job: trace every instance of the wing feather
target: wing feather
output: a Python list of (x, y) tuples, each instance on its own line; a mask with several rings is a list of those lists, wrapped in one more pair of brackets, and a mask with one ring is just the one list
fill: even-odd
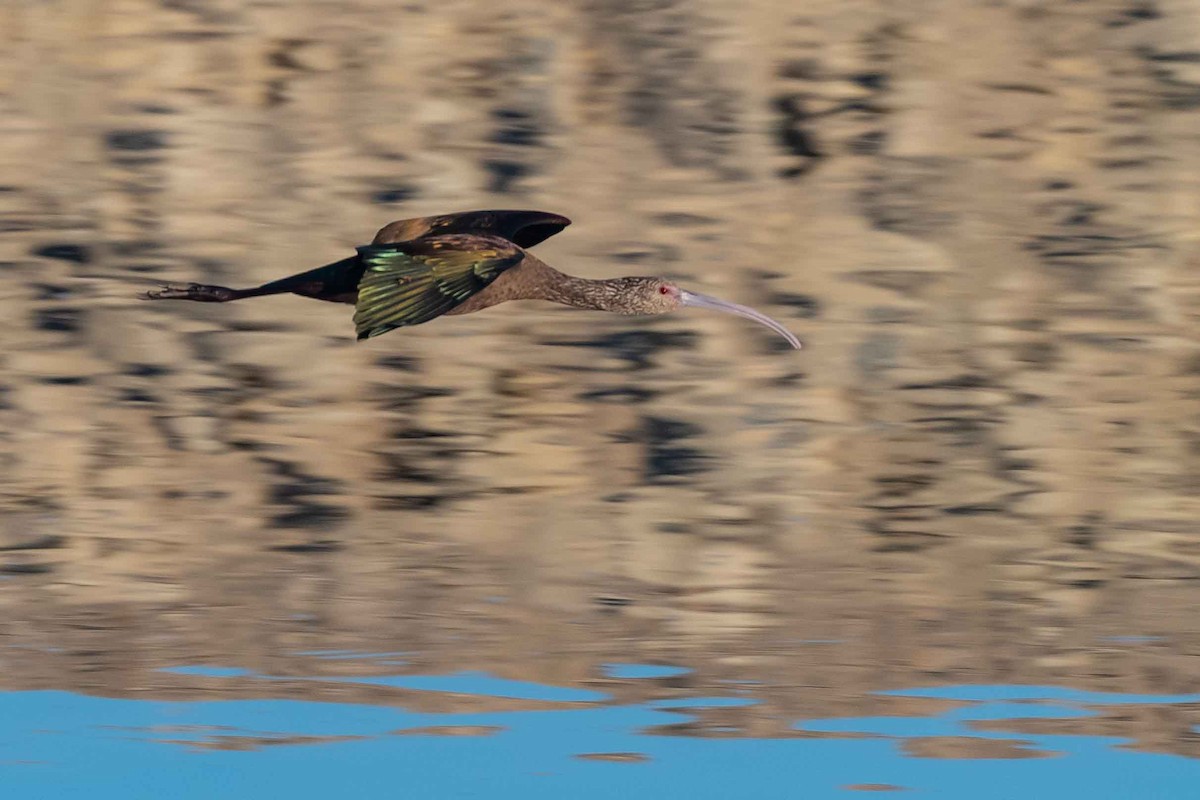
[(373, 244), (401, 243), (423, 238), (460, 234), (489, 235), (506, 239), (523, 248), (530, 248), (562, 230), (572, 222), (567, 218), (554, 213), (532, 210), (499, 209), (467, 211), (428, 217), (397, 220), (386, 225), (376, 233)]
[(354, 321), (359, 339), (371, 338), (399, 327), (421, 324), (442, 315), (487, 287), (505, 270), (519, 263), (524, 256), (523, 250), (509, 241), (494, 236), (459, 234), (427, 237), (414, 241), (358, 248), (365, 269), (359, 285)]

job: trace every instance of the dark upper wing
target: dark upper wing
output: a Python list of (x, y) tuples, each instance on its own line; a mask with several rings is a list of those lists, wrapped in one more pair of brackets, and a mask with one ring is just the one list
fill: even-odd
[(532, 247), (564, 229), (571, 221), (565, 217), (548, 212), (529, 210), (479, 210), (428, 217), (400, 220), (390, 223), (379, 230), (372, 244), (383, 244), (405, 242), (428, 236), (438, 236), (452, 234), (473, 234), (497, 236), (512, 242), (523, 248)]
[(445, 313), (488, 286), (501, 272), (521, 262), (524, 252), (512, 243), (499, 237), (456, 234), (427, 237), (408, 242), (360, 247), (358, 251), (364, 267), (364, 273), (359, 285), (354, 320), (359, 340), (382, 334), (395, 328), (423, 323)]

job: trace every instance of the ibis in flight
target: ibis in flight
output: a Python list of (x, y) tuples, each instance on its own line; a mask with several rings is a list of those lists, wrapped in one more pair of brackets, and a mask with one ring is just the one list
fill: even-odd
[(527, 250), (565, 228), (571, 220), (552, 213), (523, 210), (485, 210), (395, 221), (380, 229), (370, 245), (359, 247), (355, 256), (252, 288), (238, 289), (209, 285), (166, 286), (146, 294), (146, 298), (220, 302), (287, 293), (328, 301), (354, 304), (357, 339), (366, 339), (402, 327), (420, 324), (444, 315), (469, 314), (510, 300), (539, 299), (576, 307), (628, 315), (661, 314), (692, 306), (738, 315), (772, 328), (798, 350), (802, 343), (780, 323), (755, 309), (684, 289), (661, 277), (639, 276), (592, 280), (564, 274), (535, 257)]

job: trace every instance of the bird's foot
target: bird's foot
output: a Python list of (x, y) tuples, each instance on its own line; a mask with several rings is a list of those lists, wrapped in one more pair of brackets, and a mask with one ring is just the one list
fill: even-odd
[(225, 302), (239, 298), (239, 293), (235, 290), (224, 287), (192, 283), (185, 287), (165, 285), (158, 290), (145, 292), (144, 298), (152, 300), (169, 299), (189, 300), (203, 302)]

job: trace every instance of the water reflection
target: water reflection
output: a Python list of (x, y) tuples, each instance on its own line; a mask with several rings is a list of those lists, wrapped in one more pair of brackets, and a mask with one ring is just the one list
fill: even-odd
[[(1200, 548), (1200, 272), (1197, 268), (1196, 3), (927, 3), (753, 0), (435, 2), (208, 3), (201, 2), (4, 3), (0, 30), (0, 610), (0, 793), (41, 798), (107, 790), (122, 797), (245, 794), (509, 795), (808, 796), (900, 786), (945, 797), (1169, 795), (1200, 761)], [(768, 310), (813, 345), (799, 356), (766, 332), (702, 314), (639, 320), (512, 305), (356, 346), (346, 308), (278, 297), (256, 305), (161, 307), (134, 299), (162, 279), (250, 285), (340, 257), (390, 219), (469, 208), (543, 206), (577, 221), (538, 252), (589, 277), (653, 272)]]
[[(561, 707), (472, 713), (427, 713), (396, 705), (311, 702), (284, 699), (163, 701), (102, 698), (54, 690), (0, 693), (0, 764), (7, 792), (50, 799), (88, 794), (124, 798), (242, 796), (322, 797), (349, 791), (358, 797), (394, 797), (398, 792), (434, 797), (469, 796), (486, 787), (488, 796), (605, 798), (617, 796), (756, 797), (838, 797), (854, 791), (911, 789), (931, 798), (1007, 798), (1023, 796), (1182, 797), (1200, 780), (1200, 761), (1128, 750), (1119, 736), (980, 731), (980, 722), (1019, 726), (1033, 721), (1093, 719), (1114, 705), (1194, 704), (1196, 696), (1142, 696), (1078, 691), (1064, 687), (954, 686), (894, 691), (887, 695), (955, 701), (957, 706), (939, 713), (797, 721), (794, 733), (765, 738), (745, 734), (733, 717), (705, 723), (706, 709), (751, 710), (760, 700), (750, 697), (672, 697), (625, 704), (599, 692), (508, 681), (484, 674), (412, 675), (391, 685), (460, 694), (535, 698)], [(247, 677), (247, 670), (175, 668), (173, 674), (225, 679)]]

